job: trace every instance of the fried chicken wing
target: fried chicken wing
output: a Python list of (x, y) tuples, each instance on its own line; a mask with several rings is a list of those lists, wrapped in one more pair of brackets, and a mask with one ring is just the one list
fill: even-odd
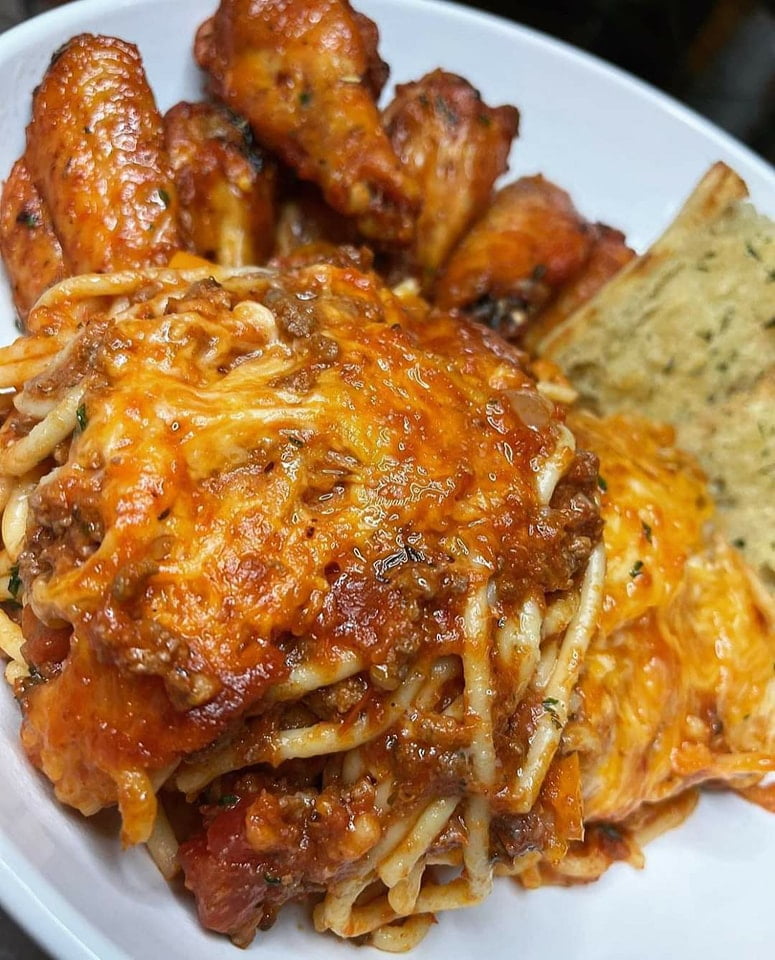
[(462, 77), (437, 69), (417, 82), (398, 86), (394, 99), (384, 113), (384, 123), (392, 144), (403, 166), (419, 184), (423, 197), (412, 254), (417, 267), (427, 287), (454, 246), (473, 221), (483, 213), (490, 199), (495, 180), (507, 169), (507, 160), (512, 140), (517, 135), (519, 115), (513, 106), (489, 107), (475, 88)]
[(499, 191), (489, 209), (462, 240), (441, 272), (434, 289), (436, 303), (443, 309), (459, 308), (508, 334), (515, 332), (524, 323), (526, 316), (543, 306), (554, 291), (577, 274), (588, 258), (594, 237), (591, 228), (576, 211), (567, 193), (539, 175), (521, 179)]
[(31, 179), (46, 202), (68, 274), (166, 264), (171, 254), (181, 247), (177, 194), (164, 147), (162, 123), (136, 47), (117, 39), (82, 34), (68, 42), (54, 58), (33, 99), (32, 121), (27, 130), (27, 158)]
[(209, 73), (212, 91), (231, 108), (248, 119), (257, 138), (297, 171), (300, 177), (320, 184), (327, 202), (338, 212), (357, 218), (360, 231), (371, 239), (407, 243), (411, 238), (419, 202), (418, 188), (401, 166), (382, 127), (372, 89), (374, 85), (373, 31), (364, 31), (348, 0), (260, 0), (223, 0), (214, 17), (200, 28), (196, 44), (197, 61)]
[(390, 71), (389, 65), (381, 57), (378, 50), (379, 40), (379, 31), (377, 23), (361, 12), (353, 10), (355, 24), (364, 47), (366, 59), (366, 68), (363, 81), (375, 101), (378, 100), (389, 77)]
[(324, 245), (358, 244), (359, 236), (354, 221), (338, 213), (325, 203), (319, 190), (314, 184), (297, 182), (280, 201), (277, 228), (275, 235), (275, 256), (284, 258), (302, 248)]
[(25, 157), (16, 162), (3, 188), (0, 204), (0, 253), (10, 280), (14, 302), (19, 316), (23, 323), (39, 296), (50, 286), (63, 278), (65, 273), (61, 247), (54, 232), (48, 208), (32, 182)]
[(195, 252), (205, 258), (225, 266), (238, 266), (264, 263), (274, 247), (276, 170), (274, 163), (260, 148), (251, 143), (248, 131), (223, 107), (205, 103), (178, 103), (164, 117), (165, 140), (178, 190), (181, 209), (181, 224)]
[(621, 269), (635, 256), (635, 252), (627, 245), (624, 235), (619, 231), (602, 224), (596, 224), (593, 228), (594, 239), (588, 259), (579, 272), (560, 287), (553, 299), (527, 323), (521, 341), (530, 351), (553, 329), (561, 323), (578, 308), (589, 300)]

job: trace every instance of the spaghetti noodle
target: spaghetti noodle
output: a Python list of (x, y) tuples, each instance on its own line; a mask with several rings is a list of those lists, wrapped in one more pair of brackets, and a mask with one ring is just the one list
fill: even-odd
[[(592, 461), (522, 368), (520, 356), (480, 327), (428, 313), (420, 319), (371, 275), (321, 264), (288, 272), (154, 270), (69, 280), (47, 292), (38, 308), (62, 314), (57, 351), (20, 390), (0, 435), (0, 463), (9, 492), (2, 525), (8, 556), (18, 567), (21, 628), (7, 619), (3, 642), (24, 714), (23, 741), (33, 761), (51, 778), (59, 798), (87, 813), (118, 802), (125, 842), (146, 841), (166, 877), (181, 863), (205, 923), (245, 943), (286, 901), (322, 891), (315, 926), (398, 950), (419, 939), (435, 911), (478, 903), (492, 888), (492, 818), (520, 818), (539, 806), (566, 721), (567, 703), (599, 613), (604, 567)], [(202, 818), (187, 837), (175, 812), (185, 800)], [(442, 883), (434, 864), (456, 864), (458, 876)], [(500, 856), (501, 867), (518, 871), (520, 858)], [(226, 898), (213, 893), (221, 877), (228, 879)], [(46, 355), (34, 336), (27, 354)], [(565, 789), (578, 793), (578, 774)]]
[[(478, 904), (504, 874), (527, 886), (595, 880), (615, 859), (642, 864), (641, 844), (690, 813), (700, 784), (712, 778), (771, 808), (773, 792), (760, 779), (775, 768), (775, 611), (740, 557), (710, 529), (713, 504), (694, 461), (674, 449), (671, 431), (632, 417), (601, 420), (569, 408), (577, 398), (559, 371), (526, 355), (452, 307), (521, 335), (541, 312), (554, 324), (632, 256), (620, 233), (584, 222), (564, 192), (541, 177), (520, 179), (488, 201), (516, 130), (516, 109), (488, 107), (464, 79), (439, 71), (398, 91), (385, 128), (374, 98), (386, 79), (374, 24), (344, 1), (291, 3), (225, 1), (198, 33), (195, 52), (216, 94), (248, 115), (244, 122), (215, 104), (179, 104), (162, 120), (133, 46), (84, 34), (61, 48), (36, 91), (25, 149), (0, 197), (0, 242), (26, 335), (0, 351), (0, 650), (23, 715), (22, 744), (62, 801), (87, 815), (117, 805), (125, 844), (145, 843), (166, 879), (182, 871), (204, 924), (245, 946), (291, 900), (312, 900), (315, 929), (401, 952), (420, 942), (439, 912)], [(251, 137), (269, 146), (327, 199), (283, 174)], [(450, 296), (450, 267), (465, 280), (465, 297)], [(269, 267), (237, 267), (259, 251)]]

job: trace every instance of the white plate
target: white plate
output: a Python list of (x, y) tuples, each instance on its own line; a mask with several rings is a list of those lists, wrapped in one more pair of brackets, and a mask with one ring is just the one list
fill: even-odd
[[(759, 209), (775, 216), (775, 175), (770, 167), (711, 125), (635, 80), (587, 56), (533, 32), (484, 15), (427, 0), (356, 0), (356, 5), (377, 19), (394, 81), (410, 80), (439, 65), (470, 78), (490, 103), (516, 103), (522, 112), (522, 132), (512, 154), (512, 175), (541, 172), (569, 190), (584, 215), (621, 227), (640, 249), (662, 230), (696, 181), (713, 161), (723, 158), (746, 179)], [(421, 958), (468, 958), (485, 949), (489, 959), (647, 960), (680, 955), (683, 960), (771, 957), (775, 936), (775, 912), (772, 908), (772, 873), (775, 860), (775, 819), (731, 795), (708, 796), (687, 824), (650, 845), (645, 872), (615, 866), (597, 885), (523, 893), (509, 880), (501, 880), (489, 901), (479, 908), (444, 915), (414, 956)], [(0, 689), (0, 734), (3, 786), (0, 790), (0, 897), (9, 911), (60, 960), (175, 957), (233, 960), (240, 956), (227, 940), (200, 931), (189, 900), (172, 895), (142, 850), (121, 854), (111, 824), (86, 822), (55, 804), (47, 784), (28, 767), (18, 744), (19, 715), (10, 694)], [(31, 95), (53, 51), (68, 37), (83, 30), (117, 35), (138, 44), (161, 108), (198, 95), (201, 83), (190, 53), (195, 26), (214, 9), (217, 0), (84, 0), (23, 25), (0, 37), (0, 176), (5, 176), (22, 148)], [(292, 957), (320, 960), (346, 957), (354, 948), (311, 933), (302, 912), (287, 911), (272, 932), (259, 936), (251, 949), (265, 960)], [(7, 287), (0, 287), (0, 339), (9, 341), (14, 332)]]

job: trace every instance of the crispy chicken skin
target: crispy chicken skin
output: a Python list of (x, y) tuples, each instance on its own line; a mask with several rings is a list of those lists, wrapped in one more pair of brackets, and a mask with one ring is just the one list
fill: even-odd
[(283, 258), (301, 249), (308, 249), (322, 245), (337, 246), (345, 244), (357, 244), (360, 238), (354, 221), (338, 213), (325, 203), (318, 188), (312, 183), (295, 182), (280, 200), (275, 242), (274, 255)]
[(53, 230), (48, 209), (30, 178), (26, 160), (23, 156), (15, 164), (4, 186), (0, 200), (0, 253), (11, 283), (13, 298), (19, 316), (24, 324), (31, 307), (45, 290), (65, 276), (62, 249)]
[(181, 225), (195, 253), (224, 266), (239, 266), (264, 263), (271, 253), (274, 245), (276, 172), (274, 164), (261, 149), (250, 142), (250, 135), (225, 108), (214, 104), (182, 102), (170, 109), (164, 117), (165, 141), (179, 195)]
[(377, 24), (367, 16), (358, 11), (353, 10), (354, 20), (365, 50), (366, 62), (366, 69), (363, 80), (366, 87), (377, 102), (389, 77), (390, 71), (389, 65), (381, 57), (378, 50), (379, 40), (379, 30)]
[(72, 39), (56, 54), (33, 98), (32, 120), (27, 131), (27, 160), (31, 177), (50, 211), (53, 227), (62, 249), (66, 271), (69, 275), (151, 265), (165, 265), (173, 252), (181, 247), (177, 194), (164, 148), (162, 123), (136, 47), (121, 40), (84, 34)]
[(201, 26), (196, 41), (197, 62), (208, 72), (213, 93), (250, 122), (257, 139), (276, 153), (303, 178), (320, 184), (327, 202), (337, 211), (356, 218), (363, 235), (379, 241), (409, 243), (420, 198), (416, 185), (402, 168), (383, 129), (373, 94), (373, 42), (366, 43), (356, 15), (346, 0), (223, 0), (214, 17)]
[(526, 324), (522, 343), (531, 352), (536, 344), (584, 303), (591, 299), (606, 283), (634, 257), (635, 253), (627, 244), (623, 233), (603, 224), (595, 224), (593, 228), (593, 240), (589, 257), (579, 272), (558, 289), (556, 294), (542, 310)]
[(567, 193), (539, 175), (520, 179), (498, 191), (489, 209), (457, 246), (437, 280), (434, 290), (436, 302), (442, 309), (460, 308), (507, 333), (524, 321), (525, 315), (537, 310), (547, 302), (553, 291), (577, 274), (589, 255), (593, 239), (591, 228), (576, 211)]
[(416, 266), (427, 287), (456, 243), (468, 228), (487, 208), (496, 179), (506, 170), (510, 146), (518, 131), (519, 113), (513, 106), (489, 107), (475, 88), (462, 77), (437, 69), (417, 82), (398, 86), (394, 99), (386, 109), (383, 120), (392, 144), (402, 164), (421, 187), (423, 201), (412, 251)]

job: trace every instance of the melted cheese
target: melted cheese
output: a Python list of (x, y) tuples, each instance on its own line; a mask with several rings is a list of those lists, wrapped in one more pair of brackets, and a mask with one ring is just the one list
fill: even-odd
[(121, 797), (122, 784), (157, 772), (215, 741), (249, 710), (257, 711), (306, 671), (322, 687), (360, 669), (399, 682), (418, 655), (462, 654), (466, 596), (488, 589), (487, 631), (492, 613), (516, 618), (524, 603), (570, 587), (580, 560), (569, 549), (568, 518), (545, 502), (573, 458), (572, 439), (521, 368), (518, 354), (484, 329), (446, 316), (417, 315), (371, 277), (350, 270), (318, 266), (281, 277), (263, 274), (170, 289), (152, 282), (109, 319), (98, 313), (55, 368), (27, 387), (28, 401), (78, 380), (84, 385), (80, 422), (64, 464), (45, 477), (31, 499), (32, 523), (22, 567), (27, 599), (39, 620), (73, 624), (71, 652), (57, 676), (27, 692), (24, 737), (29, 753), (55, 783), (60, 798), (88, 812)]

